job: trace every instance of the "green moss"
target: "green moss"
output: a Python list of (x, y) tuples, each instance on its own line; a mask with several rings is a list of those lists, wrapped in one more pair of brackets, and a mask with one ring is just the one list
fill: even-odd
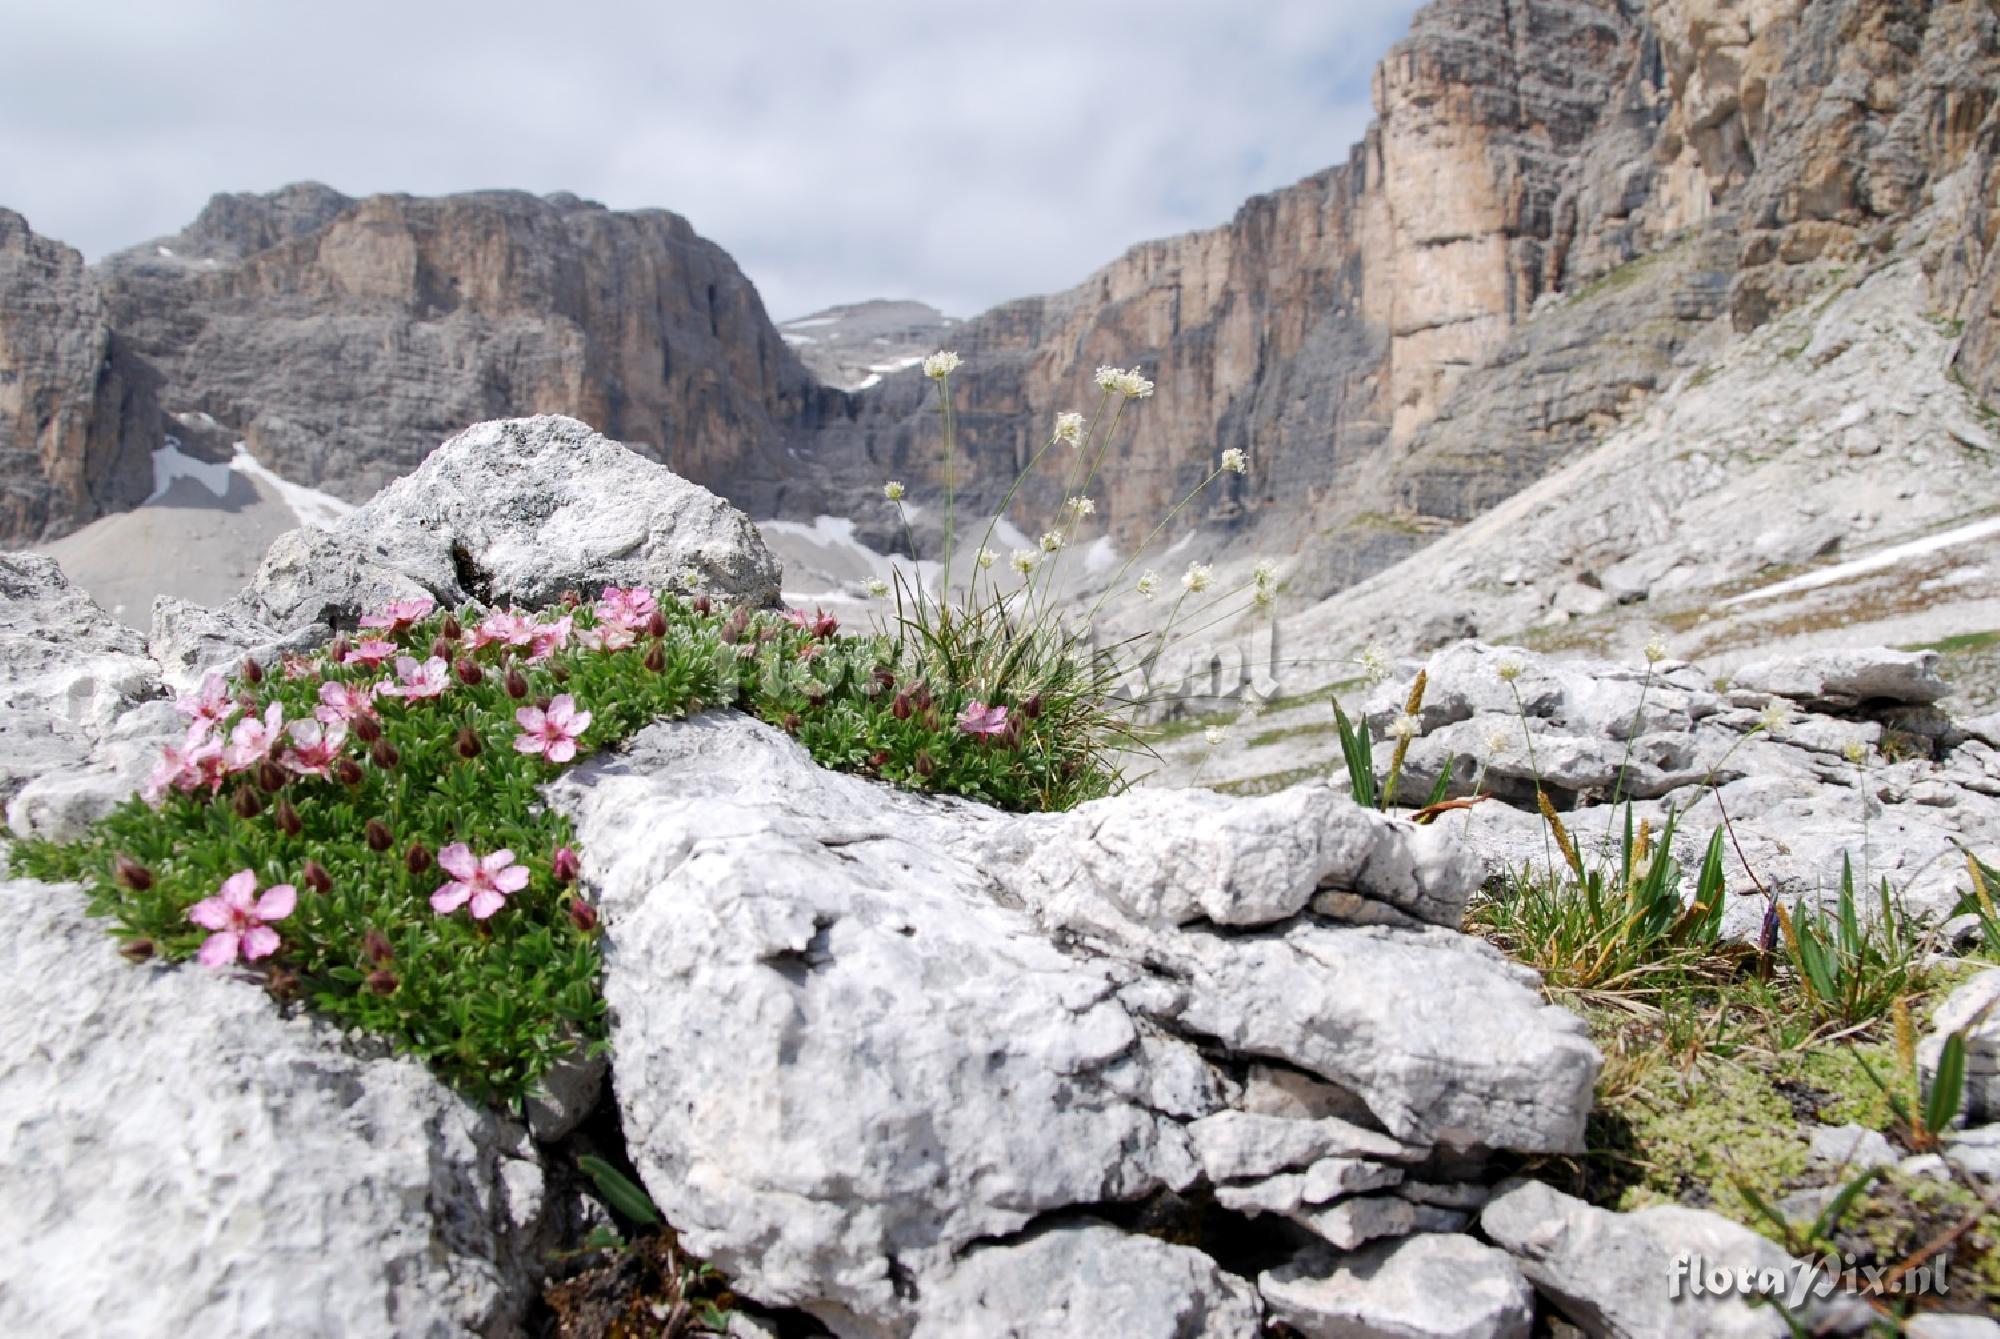
[(1947, 654), (1978, 651), (2000, 647), (2000, 629), (1988, 631), (1960, 634), (1929, 642), (1908, 645), (1901, 649), (1916, 651), (1933, 650)]

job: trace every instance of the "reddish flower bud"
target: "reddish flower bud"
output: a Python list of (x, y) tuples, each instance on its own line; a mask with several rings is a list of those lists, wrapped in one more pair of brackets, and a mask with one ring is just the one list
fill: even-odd
[(354, 787), (360, 785), (364, 778), (364, 774), (358, 764), (352, 758), (342, 757), (334, 765), (334, 776), (343, 786)]
[(580, 898), (573, 898), (568, 905), (567, 912), (572, 924), (580, 931), (588, 933), (596, 929), (599, 919), (594, 907)]
[(363, 955), (371, 965), (379, 966), (393, 959), (394, 954), (392, 945), (386, 936), (376, 928), (371, 927), (364, 934), (362, 945)]
[(114, 861), (114, 875), (118, 884), (132, 891), (141, 892), (149, 890), (153, 884), (153, 876), (149, 868), (128, 855), (118, 854)]
[(1039, 718), (1042, 710), (1042, 698), (1039, 692), (1031, 695), (1020, 704), (1019, 713), (1023, 716), (1031, 720)]
[(364, 830), (366, 843), (371, 850), (379, 853), (388, 851), (394, 845), (394, 838), (389, 828), (380, 819), (372, 818), (367, 821)]
[(447, 614), (444, 619), (439, 633), (446, 641), (457, 641), (462, 635), (462, 627), (455, 615)]
[(906, 721), (911, 717), (913, 710), (912, 702), (907, 693), (899, 691), (892, 702), (891, 710), (894, 718), (900, 721)]
[(526, 678), (517, 667), (509, 666), (504, 681), (504, 688), (507, 696), (515, 700), (525, 699), (529, 690)]
[(924, 708), (921, 718), (922, 727), (927, 731), (934, 732), (940, 728), (940, 715), (936, 708), (933, 706)]
[(302, 829), (302, 820), (288, 799), (280, 799), (274, 810), (273, 821), (278, 830), (288, 837), (298, 837)]
[(470, 760), (479, 756), (484, 749), (478, 734), (471, 726), (465, 726), (458, 731), (454, 744), (454, 751), (460, 759)]
[(666, 656), (663, 643), (655, 641), (650, 647), (644, 659), (644, 668), (653, 673), (662, 673), (666, 666)]
[(750, 619), (749, 612), (746, 608), (739, 606), (732, 610), (723, 622), (718, 635), (724, 643), (733, 644), (739, 641), (749, 625)]
[(546, 712), (551, 708), (553, 698), (547, 694), (543, 694), (537, 696), (536, 703), (537, 709)]
[(257, 785), (267, 793), (275, 793), (285, 786), (287, 779), (284, 769), (274, 762), (267, 759), (259, 764), (256, 773)]
[(469, 658), (461, 658), (454, 664), (454, 672), (459, 681), (466, 686), (476, 686), (483, 682), (484, 675), (480, 667)]
[(395, 767), (400, 761), (400, 753), (387, 739), (377, 739), (371, 747), (369, 754), (372, 763), (378, 768), (387, 769)]
[(706, 616), (712, 613), (713, 603), (708, 595), (699, 595), (692, 602), (693, 611), (697, 614)]
[(332, 881), (329, 874), (323, 866), (315, 860), (310, 859), (305, 862), (301, 876), (302, 882), (314, 892), (323, 895), (332, 889)]
[(933, 700), (932, 695), (927, 683), (920, 681), (910, 690), (911, 698), (915, 706), (921, 710), (931, 706)]
[(382, 728), (378, 719), (372, 715), (364, 713), (354, 717), (350, 725), (351, 731), (360, 742), (372, 744), (381, 738)]
[(551, 666), (549, 671), (552, 677), (558, 685), (566, 685), (572, 676), (569, 668), (565, 665), (558, 663)]
[(871, 678), (874, 683), (885, 689), (895, 687), (895, 675), (888, 667), (879, 665), (871, 671)]
[(239, 676), (246, 682), (254, 686), (260, 684), (264, 677), (262, 666), (253, 658), (246, 657), (242, 663)]
[(239, 786), (232, 797), (231, 808), (236, 815), (244, 819), (252, 819), (262, 812), (263, 805), (255, 790), (247, 786)]
[(344, 633), (336, 636), (329, 644), (326, 652), (334, 666), (345, 662), (347, 656), (351, 649), (351, 643)]
[(449, 658), (452, 652), (450, 640), (440, 636), (433, 640), (430, 649), (430, 656), (437, 658)]
[(299, 994), (300, 980), (296, 973), (281, 966), (272, 966), (265, 979), (265, 989), (275, 999), (282, 1001), (288, 1000)]
[(878, 770), (887, 763), (889, 756), (886, 751), (878, 751), (870, 755), (867, 765), (872, 769)]
[(565, 608), (574, 609), (581, 605), (582, 599), (580, 592), (572, 588), (564, 591), (561, 597), (561, 603)]
[(433, 860), (431, 852), (420, 842), (412, 842), (405, 855), (405, 866), (411, 875), (422, 875), (431, 867)]
[(795, 713), (787, 713), (782, 720), (781, 727), (787, 734), (796, 734), (802, 725), (801, 718)]
[(659, 638), (665, 635), (667, 625), (663, 613), (656, 608), (649, 618), (646, 625), (646, 632), (650, 637)]
[(395, 973), (385, 968), (377, 968), (364, 978), (364, 987), (371, 993), (378, 996), (386, 996), (394, 993), (399, 988), (399, 980)]
[(919, 776), (927, 780), (935, 774), (936, 768), (934, 761), (926, 750), (919, 750), (914, 760), (914, 767)]
[(576, 880), (580, 875), (580, 861), (576, 852), (568, 846), (562, 846), (555, 851), (552, 861), (552, 875), (558, 883), (566, 885)]
[(816, 617), (812, 624), (810, 631), (815, 638), (824, 640), (833, 636), (837, 632), (839, 625), (837, 618), (822, 611), (816, 611)]
[(139, 937), (125, 942), (119, 949), (120, 954), (130, 961), (136, 963), (142, 963), (152, 958), (157, 950), (154, 941), (145, 937)]

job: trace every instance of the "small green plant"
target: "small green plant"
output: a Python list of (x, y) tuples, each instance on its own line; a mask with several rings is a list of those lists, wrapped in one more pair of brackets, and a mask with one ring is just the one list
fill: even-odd
[(1859, 916), (1851, 860), (1844, 856), (1840, 887), (1832, 913), (1803, 898), (1789, 909), (1775, 905), (1787, 955), (1816, 1016), (1848, 1025), (1883, 1017), (1922, 986), (1927, 975), (1924, 959), (1929, 943), (1896, 905), (1887, 878), (1880, 882), (1878, 914), (1864, 927)]
[(1915, 1033), (1906, 1003), (1899, 999), (1893, 1006), (1897, 1071), (1885, 1080), (1856, 1053), (1869, 1080), (1880, 1090), (1896, 1117), (1899, 1136), (1907, 1146), (1921, 1153), (1936, 1150), (1941, 1134), (1950, 1127), (1962, 1107), (1966, 1072), (1967, 1032), (1984, 1020), (1984, 1009), (1966, 1026), (1946, 1036), (1941, 1045), (1937, 1065), (1928, 1089), (1923, 1084), (1916, 1051)]
[(1988, 958), (2000, 958), (2000, 911), (1996, 911), (1994, 891), (2000, 888), (2000, 873), (1967, 851), (1966, 855), (1969, 889), (1953, 909), (1952, 916), (1973, 915), (1980, 929), (1980, 949)]
[(603, 1159), (589, 1155), (578, 1157), (578, 1166), (591, 1180), (603, 1202), (630, 1222), (643, 1226), (659, 1226), (662, 1221), (656, 1206), (644, 1189)]

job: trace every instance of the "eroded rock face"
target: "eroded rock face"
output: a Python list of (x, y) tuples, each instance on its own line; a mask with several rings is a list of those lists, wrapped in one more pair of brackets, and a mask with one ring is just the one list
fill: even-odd
[(1461, 1234), (1433, 1233), (1377, 1244), (1343, 1257), (1320, 1249), (1260, 1277), (1259, 1287), (1275, 1319), (1282, 1320), (1307, 1339), (1346, 1339), (1355, 1335), (1377, 1339), (1526, 1339), (1534, 1316), (1534, 1293), (1508, 1255)]
[(55, 537), (106, 513), (136, 505), (153, 491), (150, 451), (162, 442), (154, 373), (134, 359), (125, 341), (115, 336), (93, 280), (76, 250), (33, 233), (23, 217), (0, 207), (0, 493), (0, 544)]
[(704, 591), (761, 604), (776, 600), (779, 568), (749, 519), (725, 501), (571, 418), (545, 416), (477, 424), (444, 443), (415, 470), (328, 530), (302, 528), (276, 541), (235, 613), (254, 622), (287, 629), (315, 623), (350, 629), (361, 612), (396, 598), (429, 595), (447, 607), (467, 602), (545, 607), (571, 588), (592, 593), (604, 584), (638, 584), (687, 592)]
[[(970, 1296), (1031, 1296), (1056, 1244), (1042, 1231), (1108, 1205), (1210, 1186), (1340, 1245), (1459, 1226), (1485, 1149), (1558, 1151), (1578, 1146), (1598, 1061), (1577, 1019), (1541, 1003), (1532, 976), (1475, 941), (1425, 922), (1456, 921), (1476, 868), (1449, 846), (1318, 789), (1263, 802), (1159, 792), (1095, 803), (1065, 815), (1015, 817), (822, 772), (783, 735), (742, 717), (716, 716), (646, 730), (620, 755), (577, 769), (550, 789), (574, 819), (603, 914), (617, 1100), (636, 1166), (683, 1237), (760, 1300), (807, 1308), (843, 1335), (927, 1335)], [(1159, 1335), (1239, 1333), (1241, 1310), (1202, 1299), (1217, 1290), (1208, 1271), (1172, 1264), (1162, 1294), (1135, 1315)], [(1311, 911), (1331, 894), (1390, 911), (1397, 925), (1354, 925)], [(1024, 1334), (999, 1322), (963, 1333)]]
[(0, 1264), (0, 1328), (9, 1334), (67, 1336), (167, 1334), (504, 1336), (520, 1334), (537, 1267), (544, 1192), (541, 1169), (521, 1132), (453, 1095), (412, 1060), (356, 1058), (330, 1028), (281, 1018), (263, 991), (199, 967), (136, 967), (121, 959), (111, 938), (82, 914), (80, 889), (0, 880), (0, 1229), (10, 1244)]

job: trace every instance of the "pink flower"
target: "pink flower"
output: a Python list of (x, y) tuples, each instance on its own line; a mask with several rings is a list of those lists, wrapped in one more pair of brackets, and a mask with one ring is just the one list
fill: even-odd
[(558, 883), (569, 884), (580, 876), (580, 859), (572, 847), (562, 846), (555, 850), (552, 861), (552, 875)]
[(634, 628), (648, 621), (657, 608), (657, 601), (653, 591), (637, 586), (628, 588), (606, 587), (596, 609), (602, 622), (619, 624)]
[(454, 878), (439, 888), (429, 899), (433, 910), (440, 914), (450, 914), (470, 901), (470, 915), (479, 920), (489, 918), (503, 906), (507, 896), (524, 888), (531, 877), (526, 867), (515, 865), (513, 852), (508, 849), (497, 850), (482, 858), (475, 856), (465, 843), (452, 843), (438, 853), (438, 864)]
[(224, 679), (219, 673), (211, 672), (205, 677), (198, 691), (181, 696), (176, 703), (177, 712), (195, 722), (220, 722), (233, 708)]
[(269, 705), (262, 720), (251, 715), (237, 722), (230, 736), (230, 742), (222, 758), (231, 771), (242, 771), (266, 759), (284, 738), (283, 705), (274, 702)]
[(373, 714), (373, 699), (381, 689), (380, 684), (349, 684), (336, 681), (328, 681), (321, 684), (318, 693), (320, 705), (313, 714), (324, 724), (349, 723), (360, 717)]
[(311, 658), (296, 654), (288, 654), (282, 658), (282, 668), (284, 676), (287, 680), (296, 680), (308, 677), (316, 672), (316, 665)]
[(597, 627), (580, 629), (575, 634), (580, 644), (589, 649), (600, 651), (615, 651), (629, 648), (635, 643), (637, 633), (634, 627), (618, 623), (607, 622)]
[(219, 787), (221, 779), (221, 746), (213, 737), (213, 721), (198, 717), (191, 723), (181, 745), (167, 745), (142, 791), (142, 796), (150, 805), (159, 806), (169, 788), (191, 790), (204, 776), (202, 769), (207, 759), (212, 758), (215, 763), (213, 785)]
[(571, 694), (563, 694), (554, 698), (546, 712), (528, 705), (517, 710), (516, 719), (523, 732), (514, 742), (514, 749), (524, 754), (540, 754), (551, 763), (568, 762), (576, 756), (576, 741), (592, 722), (592, 712), (577, 711)]
[(338, 760), (347, 734), (346, 722), (336, 719), (324, 725), (318, 720), (303, 720), (291, 723), (287, 729), (290, 746), (283, 759), (285, 765), (297, 775), (327, 777), (333, 764)]
[(378, 689), (383, 695), (403, 697), (406, 701), (437, 697), (447, 691), (451, 668), (443, 657), (433, 657), (420, 664), (412, 657), (404, 656), (397, 659), (396, 668), (399, 681), (397, 685), (383, 685)]
[(538, 625), (532, 617), (518, 610), (507, 610), (491, 612), (472, 632), (471, 644), (474, 651), (493, 644), (503, 644), (516, 647), (529, 645), (534, 639)]
[(532, 650), (529, 657), (530, 661), (540, 661), (566, 646), (572, 633), (574, 619), (566, 615), (552, 623), (537, 626), (532, 638)]
[(215, 895), (194, 904), (187, 913), (190, 921), (212, 931), (196, 957), (204, 965), (212, 968), (225, 966), (239, 959), (254, 960), (268, 956), (279, 947), (279, 935), (266, 924), (289, 916), (296, 905), (296, 889), (291, 885), (273, 885), (252, 902), (258, 885), (253, 870), (243, 869), (227, 878)]
[(358, 664), (372, 669), (378, 667), (385, 661), (396, 655), (399, 648), (392, 642), (378, 638), (368, 638), (357, 643), (349, 649), (342, 663), (351, 665)]
[(823, 609), (817, 607), (813, 615), (807, 615), (803, 610), (787, 609), (783, 615), (793, 626), (817, 639), (829, 638), (836, 633), (839, 625), (836, 617), (826, 614)]
[(1004, 706), (989, 706), (976, 699), (968, 702), (957, 718), (957, 723), (961, 731), (970, 735), (989, 736), (1003, 733), (1008, 728), (1008, 709)]
[(427, 596), (390, 601), (381, 612), (364, 615), (359, 621), (359, 626), (365, 628), (386, 629), (392, 635), (429, 616), (435, 608), (435, 601)]

